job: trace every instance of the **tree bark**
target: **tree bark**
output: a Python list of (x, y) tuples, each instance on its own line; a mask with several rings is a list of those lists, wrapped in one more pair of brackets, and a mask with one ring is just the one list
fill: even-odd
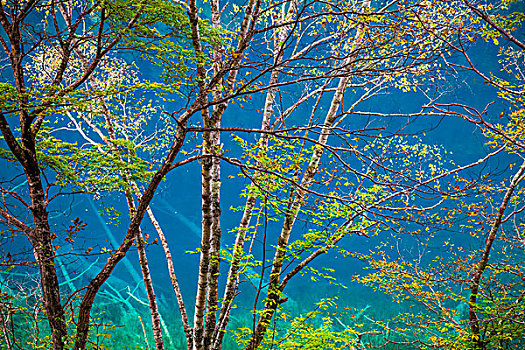
[(138, 229), (136, 239), (140, 265), (148, 298), (150, 311), (152, 320), (152, 329), (157, 350), (164, 350), (164, 344), (162, 336), (160, 316), (157, 303), (147, 259), (144, 240), (141, 229)]
[(519, 182), (523, 180), (525, 171), (525, 160), (513, 177), (508, 187), (490, 230), (482, 256), (472, 278), (470, 290), (469, 309), (469, 318), (472, 335), (472, 339), (475, 345), (475, 350), (486, 350), (485, 342), (481, 339), (480, 328), (480, 322), (477, 316), (477, 304), (476, 306), (478, 292), (479, 292), (481, 278), (488, 264), (491, 248), (495, 239), (503, 218), (504, 213), (513, 194)]
[(193, 346), (193, 332), (191, 327), (189, 323), (186, 309), (178, 281), (175, 273), (173, 260), (168, 244), (167, 240), (150, 207), (148, 207), (147, 212), (150, 219), (156, 230), (164, 250), (168, 267), (170, 278), (177, 300), (178, 305), (182, 320), (184, 332), (185, 332), (188, 350), (191, 350)]
[[(279, 287), (279, 281), (288, 243), (294, 223), (305, 199), (306, 191), (310, 186), (316, 173), (326, 144), (331, 131), (332, 126), (336, 120), (338, 111), (342, 101), (346, 87), (351, 77), (346, 73), (339, 81), (338, 85), (331, 102), (329, 110), (325, 118), (321, 132), (318, 138), (315, 150), (311, 157), (309, 164), (305, 171), (301, 180), (299, 188), (296, 192), (285, 216), (281, 232), (278, 239), (277, 246), (273, 260), (268, 289), (268, 294), (264, 308), (258, 321), (255, 329), (246, 348), (248, 350), (253, 350), (257, 349), (263, 339), (264, 335), (271, 320), (278, 306), (284, 301), (281, 297), (281, 291)], [(341, 67), (346, 68), (350, 67), (356, 58), (364, 36), (364, 26), (362, 23), (357, 26), (357, 32), (354, 39), (353, 47), (350, 51), (349, 57), (344, 61)], [(370, 0), (364, 0), (362, 6), (362, 13), (366, 13), (370, 6)]]
[[(213, 349), (220, 349), (221, 347), (234, 298), (238, 279), (240, 263), (244, 255), (244, 245), (245, 239), (251, 219), (253, 211), (257, 198), (253, 190), (250, 190), (247, 197), (244, 210), (236, 236), (236, 240), (233, 249), (233, 254), (222, 301), (222, 305), (217, 324), (216, 324), (213, 337)], [(277, 68), (272, 71), (268, 85), (270, 86), (266, 94), (262, 121), (261, 126), (261, 130), (266, 131), (270, 130), (270, 122), (273, 112), (275, 97), (278, 88), (274, 86), (277, 82), (280, 74), (280, 69)], [(274, 41), (274, 66), (279, 68), (284, 52), (284, 46), (289, 34), (290, 26), (283, 26), (280, 30)], [(261, 155), (265, 155), (268, 144), (269, 133), (262, 133), (258, 141), (258, 148)], [(286, 21), (290, 20), (294, 12), (295, 2), (292, 2), (287, 13), (283, 5), (283, 16)]]
[(59, 284), (54, 260), (55, 256), (48, 219), (46, 196), (43, 187), (39, 166), (36, 155), (34, 135), (30, 132), (31, 120), (28, 110), (28, 96), (25, 85), (22, 60), (24, 56), (22, 38), (20, 30), (21, 22), (33, 5), (28, 3), (21, 12), (12, 18), (13, 23), (9, 23), (3, 9), (0, 10), (0, 22), (8, 37), (12, 47), (3, 46), (9, 58), (13, 72), (17, 95), (20, 119), (21, 144), (16, 140), (6, 119), (4, 114), (0, 112), (0, 129), (6, 143), (22, 166), (27, 180), (31, 202), (30, 210), (32, 214), (34, 227), (28, 234), (32, 245), (35, 258), (39, 268), (44, 306), (52, 334), (53, 346), (55, 350), (62, 350), (67, 332), (64, 313), (60, 298)]

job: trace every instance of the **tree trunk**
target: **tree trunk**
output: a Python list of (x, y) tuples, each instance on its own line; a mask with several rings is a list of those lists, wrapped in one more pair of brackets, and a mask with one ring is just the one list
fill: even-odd
[(193, 346), (193, 332), (188, 320), (187, 312), (177, 278), (175, 273), (173, 260), (168, 244), (167, 240), (161, 228), (153, 214), (152, 210), (148, 207), (147, 212), (149, 216), (152, 223), (156, 230), (164, 250), (171, 282), (176, 296), (178, 305), (182, 320), (184, 332), (185, 332), (188, 350), (191, 350)]
[[(279, 304), (284, 301), (281, 297), (281, 291), (279, 287), (279, 281), (282, 267), (287, 250), (287, 246), (293, 226), (306, 196), (306, 191), (310, 186), (317, 171), (322, 155), (333, 125), (336, 120), (338, 111), (342, 101), (346, 87), (350, 79), (350, 75), (344, 75), (340, 79), (324, 121), (322, 130), (318, 138), (315, 150), (311, 157), (309, 164), (302, 177), (299, 188), (296, 192), (285, 216), (281, 232), (278, 239), (277, 246), (273, 260), (268, 289), (268, 294), (265, 305), (251, 338), (246, 349), (251, 350), (257, 349), (263, 339), (264, 335), (271, 320)], [(341, 67), (346, 68), (350, 66), (354, 61), (361, 46), (364, 33), (364, 25), (360, 24), (357, 28), (357, 32), (354, 39), (353, 47), (348, 57), (343, 63)], [(370, 6), (370, 0), (363, 0), (362, 11), (364, 14)]]
[(157, 350), (164, 350), (164, 345), (162, 335), (160, 317), (157, 304), (150, 272), (146, 254), (145, 247), (144, 239), (142, 233), (140, 229), (138, 229), (136, 239), (140, 265), (148, 298), (150, 311), (152, 320), (152, 329)]
[[(233, 255), (227, 279), (223, 297), (223, 302), (213, 337), (213, 349), (220, 349), (225, 332), (234, 298), (238, 279), (240, 263), (244, 255), (244, 250), (243, 250), (245, 239), (251, 219), (253, 210), (257, 200), (256, 196), (251, 189), (247, 197), (244, 210), (236, 236), (236, 240), (233, 249)], [(270, 130), (270, 122), (273, 111), (275, 96), (277, 88), (272, 86), (277, 83), (280, 72), (278, 68), (272, 71), (268, 85), (271, 86), (266, 93), (263, 117), (261, 125), (261, 130), (266, 131)], [(281, 60), (284, 50), (284, 44), (288, 36), (290, 26), (284, 26), (281, 30), (274, 44), (274, 65), (277, 66), (281, 64)], [(260, 154), (265, 155), (268, 144), (268, 133), (262, 133), (258, 141), (258, 147)]]
[[(208, 291), (208, 276), (210, 265), (210, 245), (212, 221), (211, 204), (212, 191), (211, 186), (211, 175), (212, 161), (211, 157), (207, 157), (202, 160), (201, 171), (202, 213), (202, 233), (198, 281), (198, 285), (195, 305), (194, 322), (194, 349), (204, 349), (204, 318), (206, 311), (206, 299)], [(203, 155), (210, 155), (210, 148), (209, 131), (202, 134), (204, 139), (203, 148)], [(204, 126), (207, 127), (208, 123), (206, 115), (203, 119)]]
[(525, 160), (511, 180), (501, 204), (498, 210), (497, 215), (493, 223), (487, 239), (483, 254), (472, 278), (470, 291), (469, 310), (469, 318), (472, 335), (472, 339), (475, 345), (475, 350), (482, 350), (486, 349), (485, 343), (481, 338), (479, 321), (476, 310), (477, 308), (477, 297), (479, 290), (479, 286), (483, 272), (484, 272), (488, 264), (491, 248), (502, 221), (505, 210), (519, 182), (523, 180), (525, 171)]
[(24, 155), (25, 160), (21, 162), (27, 177), (30, 196), (31, 198), (31, 210), (34, 222), (34, 229), (31, 236), (31, 241), (35, 258), (40, 271), (40, 275), (44, 306), (49, 323), (52, 335), (53, 347), (56, 350), (63, 350), (65, 339), (67, 335), (67, 329), (64, 312), (60, 298), (60, 293), (58, 279), (55, 264), (55, 254), (54, 247), (52, 243), (45, 196), (40, 175), (40, 171), (36, 157), (36, 152), (33, 141), (25, 139), (25, 150)]
[(65, 321), (65, 317), (60, 298), (59, 289), (59, 285), (56, 271), (54, 263), (54, 250), (48, 235), (46, 236), (49, 232), (39, 233), (35, 232), (35, 238), (33, 239), (34, 251), (34, 256), (39, 267), (44, 305), (45, 310), (52, 334), (53, 349), (58, 350), (64, 349), (64, 342), (67, 335), (67, 330)]

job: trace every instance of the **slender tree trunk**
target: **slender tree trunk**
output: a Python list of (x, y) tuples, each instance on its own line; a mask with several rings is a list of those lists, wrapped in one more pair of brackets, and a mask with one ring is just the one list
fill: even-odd
[(147, 259), (144, 240), (142, 233), (140, 229), (138, 229), (136, 239), (140, 265), (148, 298), (150, 311), (152, 320), (152, 329), (157, 350), (164, 350), (164, 344), (162, 336), (160, 316), (151, 278), (151, 276)]
[[(206, 301), (208, 293), (208, 276), (210, 265), (210, 252), (212, 228), (212, 176), (211, 172), (213, 163), (211, 156), (213, 154), (211, 136), (211, 131), (204, 131), (202, 135), (203, 139), (202, 148), (202, 154), (209, 157), (203, 157), (201, 167), (202, 225), (199, 269), (194, 313), (193, 346), (196, 350), (204, 349), (204, 325), (206, 309)], [(189, 12), (188, 12), (190, 24), (192, 32), (192, 41), (195, 53), (199, 56), (204, 55), (201, 43), (199, 24), (198, 11), (196, 0), (190, 0)], [(198, 103), (202, 106), (205, 106), (207, 102), (207, 89), (205, 85), (206, 75), (205, 69), (202, 62), (197, 64), (198, 85), (199, 89)], [(209, 128), (213, 126), (210, 117), (209, 111), (206, 107), (201, 110), (204, 129)]]
[(247, 348), (250, 350), (255, 350), (259, 345), (263, 338), (267, 328), (274, 313), (278, 306), (282, 301), (280, 297), (279, 280), (283, 263), (287, 250), (287, 246), (293, 226), (306, 196), (306, 191), (312, 183), (313, 178), (317, 171), (321, 157), (323, 153), (323, 147), (327, 142), (331, 127), (337, 115), (349, 77), (342, 77), (340, 81), (331, 103), (330, 109), (324, 121), (324, 126), (318, 139), (317, 146), (306, 169), (300, 184), (301, 189), (297, 191), (285, 216), (281, 232), (278, 239), (276, 251), (272, 263), (272, 269), (270, 276), (267, 300), (263, 311)]
[[(161, 326), (161, 321), (148, 263), (142, 232), (140, 226), (136, 233), (135, 242), (136, 240), (139, 261), (148, 299), (152, 321), (152, 329), (157, 350), (164, 349)], [(127, 170), (120, 169), (119, 171), (122, 178), (131, 188), (125, 190), (125, 196), (127, 200), (129, 215), (131, 219), (135, 211), (135, 203), (133, 197), (133, 191), (140, 199), (141, 193), (135, 181), (131, 178), (131, 174)], [(117, 141), (117, 137), (114, 129), (110, 111), (103, 98), (98, 99), (103, 111), (106, 122), (106, 126), (110, 141)], [(99, 129), (89, 121), (86, 121), (94, 130), (111, 150), (114, 155), (118, 156), (121, 161), (123, 160), (115, 143), (109, 142)], [(79, 57), (84, 67), (88, 64), (86, 58), (80, 50), (76, 48), (75, 52)], [(92, 88), (97, 89), (98, 87), (92, 74), (88, 79)], [(154, 215), (148, 205), (147, 209), (150, 217)], [(64, 17), (67, 12), (64, 8), (63, 13)], [(100, 147), (97, 148), (102, 151)]]
[[(250, 190), (247, 197), (242, 217), (237, 231), (235, 243), (233, 249), (233, 255), (227, 279), (223, 297), (223, 302), (213, 337), (213, 349), (220, 349), (224, 336), (235, 294), (238, 278), (240, 263), (244, 255), (244, 245), (245, 239), (251, 219), (253, 211), (257, 198), (253, 190)], [(268, 90), (266, 94), (263, 116), (261, 126), (261, 130), (266, 131), (270, 130), (270, 122), (273, 112), (275, 97), (277, 90), (274, 86), (277, 82), (280, 74), (280, 69), (276, 68), (272, 71), (268, 85), (271, 86)], [(290, 26), (283, 26), (279, 32), (279, 34), (274, 42), (274, 64), (277, 68), (281, 63), (281, 61), (284, 51), (284, 46), (289, 34)], [(268, 133), (262, 133), (257, 144), (261, 155), (265, 155), (268, 144)], [(285, 20), (290, 20), (296, 3), (292, 2), (288, 10), (289, 16), (286, 16)]]
[(175, 273), (173, 260), (168, 244), (167, 240), (150, 207), (148, 207), (147, 213), (158, 234), (165, 253), (171, 283), (175, 293), (177, 300), (178, 305), (182, 320), (184, 332), (185, 332), (188, 350), (191, 350), (193, 346), (193, 334), (192, 329), (189, 323), (186, 309), (178, 281)]
[[(220, 158), (212, 157), (211, 182), (211, 218), (210, 257), (210, 265), (208, 275), (208, 288), (207, 315), (205, 323), (204, 344), (204, 349), (210, 349), (210, 347), (216, 323), (217, 302), (220, 259), (221, 237), (220, 214), (221, 216), (220, 197), (220, 188), (221, 184), (220, 177)], [(220, 152), (220, 131), (212, 132), (212, 152), (216, 153)], [(220, 127), (220, 118), (215, 124), (216, 129)]]
[(7, 350), (13, 350), (13, 346), (9, 337), (10, 333), (11, 333), (14, 341), (15, 339), (15, 335), (8, 329), (9, 325), (10, 318), (12, 323), (12, 315), (11, 311), (6, 309), (1, 303), (0, 305), (0, 332), (3, 333), (3, 340)]
[[(218, 302), (217, 297), (218, 293), (221, 239), (221, 215), (220, 196), (221, 180), (220, 176), (221, 170), (221, 160), (217, 157), (212, 157), (211, 172), (211, 206), (210, 259), (210, 264), (208, 274), (208, 284), (207, 309), (203, 340), (204, 349), (210, 349), (216, 322)], [(221, 150), (221, 133), (218, 129), (210, 133), (210, 150), (211, 154), (220, 154)], [(210, 5), (212, 21), (212, 26), (217, 29), (221, 28), (220, 12), (218, 0), (211, 0)], [(214, 45), (213, 58), (213, 71), (215, 75), (219, 74), (223, 52), (221, 45)], [(210, 123), (212, 127), (217, 129), (221, 127), (222, 114), (225, 109), (213, 107)], [(212, 94), (215, 101), (221, 98), (219, 91), (216, 88)]]
[[(152, 329), (157, 350), (164, 350), (164, 345), (162, 335), (162, 330), (159, 312), (148, 263), (145, 248), (144, 240), (140, 226), (136, 232), (135, 242), (136, 241), (139, 262), (148, 299), (152, 321)], [(140, 191), (135, 182), (131, 177), (130, 172), (123, 169), (119, 170), (121, 178), (131, 187), (124, 190), (128, 206), (129, 217), (132, 218), (135, 212), (135, 202), (133, 198), (133, 191), (140, 199)], [(113, 125), (111, 115), (104, 99), (98, 99), (106, 120), (106, 126), (110, 141), (117, 141), (117, 137)], [(119, 151), (115, 143), (108, 142), (104, 136), (100, 135), (102, 139), (111, 150), (114, 155), (118, 156), (120, 161), (124, 161), (120, 155)], [(90, 76), (89, 81), (93, 89), (97, 88), (94, 77)], [(87, 63), (83, 54), (79, 50), (77, 53), (85, 66)]]
[(485, 343), (481, 337), (480, 328), (480, 322), (477, 316), (477, 296), (479, 291), (481, 278), (488, 264), (491, 248), (502, 221), (504, 213), (513, 194), (519, 182), (523, 180), (525, 171), (525, 160), (511, 180), (493, 223), (487, 239), (483, 254), (477, 266), (471, 281), (469, 313), (470, 324), (472, 335), (472, 339), (475, 345), (475, 350), (485, 350), (486, 348)]
[[(333, 125), (336, 120), (346, 87), (351, 77), (347, 74), (340, 79), (333, 97), (320, 134), (318, 138), (316, 148), (312, 155), (308, 166), (304, 173), (300, 183), (300, 187), (296, 192), (285, 216), (281, 232), (278, 239), (277, 246), (273, 260), (268, 289), (268, 294), (265, 305), (251, 338), (246, 349), (251, 350), (257, 349), (261, 342), (273, 316), (279, 304), (285, 300), (281, 298), (281, 291), (279, 287), (279, 281), (283, 264), (287, 250), (287, 246), (293, 226), (307, 194), (306, 191), (312, 183), (314, 177), (317, 172), (322, 155)], [(344, 62), (342, 67), (348, 67), (353, 63), (362, 44), (364, 33), (364, 25), (360, 24), (357, 28), (357, 32), (354, 39), (353, 47), (348, 57)], [(363, 0), (362, 13), (367, 12), (370, 6), (370, 0)]]
[[(213, 161), (211, 157), (206, 157), (202, 159), (201, 170), (201, 183), (202, 205), (202, 230), (200, 260), (199, 267), (198, 286), (195, 305), (194, 338), (194, 349), (204, 349), (204, 324), (206, 309), (206, 300), (208, 292), (208, 277), (210, 266), (210, 257), (212, 229), (212, 171)], [(210, 132), (203, 132), (203, 144), (202, 149), (203, 155), (207, 155), (211, 156), (213, 152)], [(203, 110), (203, 126), (207, 129), (210, 125), (207, 110)]]
[[(139, 262), (148, 299), (149, 306), (152, 322), (152, 329), (157, 350), (164, 350), (164, 345), (162, 335), (162, 331), (159, 311), (154, 290), (146, 254), (144, 238), (140, 227), (137, 228), (135, 239), (139, 260)], [(125, 195), (127, 200), (130, 218), (133, 217), (135, 210), (135, 205), (131, 189), (125, 189)], [(139, 194), (140, 194), (136, 185), (129, 175), (121, 171), (121, 175), (126, 182), (132, 186), (133, 190)], [(114, 133), (112, 140), (116, 139)], [(111, 125), (109, 119), (107, 124)], [(118, 150), (114, 149), (115, 153)]]

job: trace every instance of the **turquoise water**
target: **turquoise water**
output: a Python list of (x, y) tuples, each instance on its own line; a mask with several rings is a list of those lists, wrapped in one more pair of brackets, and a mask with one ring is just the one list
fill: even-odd
[[(386, 328), (395, 326), (394, 317), (408, 310), (423, 311), (421, 307), (410, 301), (403, 303), (394, 302), (391, 296), (358, 283), (355, 277), (366, 273), (364, 261), (333, 252), (317, 259), (312, 266), (321, 270), (325, 267), (334, 269), (326, 273), (335, 278), (335, 282), (308, 274), (294, 278), (285, 290), (288, 301), (282, 305), (289, 319), (274, 323), (282, 335), (291, 324), (289, 320), (317, 309), (321, 312), (311, 323), (320, 328), (323, 316), (332, 322), (334, 330), (341, 332), (352, 327), (364, 330), (371, 326), (372, 320), (386, 320)], [(108, 250), (115, 249), (122, 241), (129, 223), (125, 198), (118, 193), (103, 194), (99, 196), (85, 195), (64, 196), (49, 207), (52, 229), (59, 233), (56, 263), (64, 301), (73, 292), (88, 284), (105, 263)], [(175, 269), (189, 313), (193, 314), (193, 303), (197, 282), (199, 256), (193, 252), (199, 247), (201, 222), (200, 165), (195, 162), (171, 171), (159, 187), (151, 207), (167, 237), (174, 260)], [(113, 348), (153, 348), (150, 315), (135, 248), (133, 246), (98, 294), (92, 315), (99, 337), (93, 337)], [(447, 160), (462, 165), (483, 157), (489, 150), (483, 137), (475, 126), (458, 118), (420, 117), (410, 121), (406, 118), (383, 118), (374, 116), (368, 119), (375, 128), (384, 128), (384, 134), (399, 132), (409, 134), (418, 133), (420, 142), (443, 147), (447, 152)], [(448, 248), (441, 244), (450, 237), (450, 232), (438, 232), (430, 245), (425, 246), (425, 236), (420, 237), (400, 234), (386, 227), (379, 236), (346, 236), (339, 244), (341, 248), (356, 253), (367, 254), (382, 242), (388, 243), (387, 252), (408, 259), (421, 257), (422, 263), (431, 264), (434, 256), (449, 256)], [(162, 247), (157, 242), (147, 246), (148, 259), (161, 315), (166, 346), (173, 349), (185, 349), (184, 337), (175, 297), (170, 282)], [(240, 173), (236, 167), (223, 164), (221, 193), (223, 248), (232, 247), (235, 237), (231, 231), (239, 224), (242, 211), (229, 210), (243, 205), (244, 199), (239, 196), (248, 181), (239, 177), (228, 179)], [(496, 91), (475, 81), (473, 75), (463, 72), (442, 87), (451, 90), (448, 99), (480, 108), (496, 98)], [(360, 106), (362, 110), (383, 113), (411, 113), (418, 110), (422, 102), (421, 96), (396, 90), (387, 95), (377, 97)], [(256, 278), (244, 273), (237, 302), (238, 306), (231, 318), (230, 330), (246, 327), (252, 328), (253, 318), (250, 311), (254, 303)], [(263, 100), (257, 96), (242, 109), (235, 104), (225, 113), (223, 127), (258, 127), (258, 119), (251, 117)], [(19, 285), (28, 292), (38, 284), (37, 270), (31, 263), (3, 272), (1, 281), (14, 291)], [(2, 256), (9, 254), (18, 260), (31, 259), (31, 245), (23, 236), (5, 237), (2, 243)], [(6, 165), (1, 171), (2, 185), (27, 199), (27, 188), (18, 168)], [(266, 248), (266, 259), (273, 257), (272, 248), (278, 235), (279, 223), (269, 222), (267, 247), (263, 247), (260, 237), (254, 241), (253, 255), (260, 260)], [(491, 69), (496, 66), (494, 45), (481, 43), (472, 49), (472, 56)], [(511, 156), (505, 155), (490, 161), (486, 166), (495, 174), (497, 180), (508, 177), (507, 164), (516, 160)], [(453, 242), (469, 251), (480, 248), (480, 240), (472, 238), (467, 234), (452, 237)], [(75, 235), (74, 242), (63, 239), (72, 219), (79, 217), (87, 226)], [(144, 79), (159, 80), (158, 72), (135, 56), (135, 62)], [(239, 157), (242, 152), (227, 132), (223, 134), (224, 149), (229, 149), (231, 157)], [(311, 106), (305, 106), (289, 121), (291, 125), (299, 125)], [(310, 226), (299, 221), (294, 228), (292, 242)], [(154, 229), (146, 217), (142, 226), (145, 233), (151, 236), (150, 242), (156, 237)], [(109, 205), (122, 214), (111, 217), (101, 214)], [(450, 307), (460, 310), (460, 318), (466, 316), (462, 302), (451, 302)], [(344, 127), (361, 128), (366, 122), (351, 119)], [(228, 334), (224, 349), (235, 349), (239, 347)], [(362, 341), (381, 345), (381, 339), (372, 335)], [(319, 308), (318, 302), (330, 298), (330, 308)], [(24, 332), (24, 320), (19, 316), (17, 332)], [(500, 104), (490, 106), (491, 115), (504, 107)], [(474, 168), (466, 175), (474, 178), (482, 169)], [(190, 151), (199, 142), (192, 139), (187, 146)], [(289, 99), (293, 99), (298, 92), (291, 86)], [(315, 204), (309, 201), (306, 206), (315, 212)], [(152, 95), (146, 95), (145, 100), (159, 101)], [(173, 101), (167, 108), (176, 109), (180, 107)], [(28, 215), (20, 208), (16, 215)], [(221, 273), (228, 273), (223, 263)], [(7, 275), (16, 282), (6, 282)], [(72, 306), (80, 301), (73, 297)], [(254, 136), (248, 135), (246, 139), (254, 141)], [(351, 96), (344, 103), (352, 103)], [(261, 267), (254, 267), (258, 274)], [(405, 229), (413, 229), (407, 223)]]
[[(123, 196), (113, 194), (99, 198), (84, 194), (55, 202), (51, 215), (54, 228), (65, 230), (71, 218), (78, 217), (88, 225), (78, 235), (73, 245), (63, 241), (62, 247), (57, 250), (60, 279), (64, 296), (87, 284), (105, 262), (106, 254), (83, 256), (82, 251), (91, 246), (94, 252), (115, 248), (121, 241), (127, 228), (126, 205)], [(200, 166), (195, 162), (172, 171), (158, 189), (158, 198), (154, 199), (151, 206), (168, 239), (173, 256), (176, 270), (188, 311), (192, 313), (192, 298), (195, 292), (198, 267), (198, 255), (189, 253), (200, 246)], [(289, 300), (284, 307), (288, 309), (292, 318), (315, 309), (318, 301), (324, 298), (333, 298), (336, 305), (330, 312), (340, 313), (333, 328), (343, 330), (343, 325), (350, 325), (351, 316), (359, 314), (363, 309), (368, 318), (389, 320), (404, 310), (404, 306), (393, 302), (390, 296), (372, 290), (355, 282), (352, 276), (363, 273), (364, 263), (334, 253), (318, 259), (314, 265), (319, 268), (326, 266), (334, 269), (332, 274), (342, 286), (321, 280), (313, 282), (309, 276), (298, 277), (285, 289)], [(136, 249), (132, 248), (98, 295), (93, 315), (99, 315), (101, 324), (111, 322), (118, 328), (104, 330), (113, 337), (104, 341), (114, 348), (119, 348), (124, 346), (146, 348), (154, 344), (150, 329), (151, 322), (145, 293), (136, 256)], [(460, 164), (477, 159), (486, 152), (479, 134), (471, 125), (460, 120), (448, 119), (442, 121), (419, 119), (411, 127), (411, 132), (420, 129), (430, 129), (422, 138), (424, 142), (443, 146), (453, 152), (455, 163)], [(147, 248), (150, 267), (162, 317), (167, 327), (164, 331), (165, 341), (176, 349), (184, 349), (184, 339), (175, 298), (170, 283), (163, 252), (159, 244), (151, 244)], [(241, 206), (243, 202), (239, 196), (244, 180), (224, 180), (222, 189), (223, 207), (222, 223), (223, 245), (233, 245), (234, 235), (228, 232), (236, 226), (240, 219), (240, 213), (227, 210), (231, 206)], [(251, 329), (252, 319), (248, 309), (253, 305), (254, 289), (248, 280), (241, 287), (241, 294), (238, 299), (239, 309), (233, 314), (230, 326), (233, 329), (247, 326)], [(384, 106), (379, 112), (405, 111), (417, 108), (419, 102), (410, 94), (398, 93), (387, 97), (388, 104), (381, 100), (369, 102), (371, 110), (379, 101)], [(347, 237), (341, 243), (341, 247), (356, 252), (367, 252), (386, 237)], [(233, 107), (225, 116), (224, 125), (252, 126), (242, 118), (245, 111)], [(123, 214), (113, 223), (97, 212), (110, 204)], [(407, 120), (376, 120), (376, 125), (384, 125), (394, 131)], [(473, 93), (464, 99), (477, 98), (482, 103), (491, 96), (483, 92)], [(29, 243), (17, 240), (13, 249), (30, 252)], [(143, 227), (145, 232), (154, 237), (153, 228), (145, 217)], [(231, 167), (224, 166), (223, 179), (239, 171)], [(269, 236), (269, 244), (274, 244), (278, 225), (274, 225)], [(23, 183), (21, 179), (12, 182), (18, 193), (23, 193)], [(19, 273), (34, 276), (37, 271), (33, 268), (22, 269)], [(403, 244), (406, 248), (415, 243), (413, 238), (403, 238)], [(225, 348), (238, 348), (232, 340), (225, 342)], [(235, 147), (231, 141), (225, 140), (226, 147)], [(260, 256), (260, 241), (254, 245), (259, 251), (256, 256)], [(142, 323), (146, 330), (148, 341), (144, 339)], [(276, 327), (286, 329), (286, 321)], [(294, 230), (297, 234), (302, 230), (300, 226)], [(366, 318), (359, 321), (367, 324)]]

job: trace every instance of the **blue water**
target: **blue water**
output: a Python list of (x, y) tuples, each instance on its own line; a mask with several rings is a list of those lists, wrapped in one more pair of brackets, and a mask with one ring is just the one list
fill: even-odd
[[(57, 251), (60, 263), (66, 268), (58, 270), (65, 298), (71, 292), (70, 287), (79, 288), (87, 284), (108, 258), (105, 249), (114, 249), (124, 237), (128, 223), (126, 202), (121, 195), (113, 193), (96, 197), (89, 195), (67, 196), (53, 202), (49, 209), (53, 230), (59, 232), (60, 247)], [(198, 254), (192, 254), (200, 245), (201, 198), (200, 193), (200, 165), (195, 162), (171, 171), (159, 187), (151, 206), (167, 237), (174, 260), (176, 271), (188, 311), (192, 313), (199, 259)], [(310, 275), (298, 276), (286, 288), (291, 312), (295, 316), (312, 309), (321, 298), (337, 298), (336, 310), (347, 308), (359, 310), (366, 309), (369, 316), (390, 319), (403, 310), (401, 306), (391, 302), (391, 297), (374, 291), (355, 282), (353, 276), (364, 273), (364, 262), (336, 253), (329, 253), (317, 259), (313, 266), (317, 268), (330, 267), (339, 284), (331, 284), (327, 281), (312, 282)], [(406, 134), (424, 131), (420, 136), (422, 142), (441, 146), (449, 152), (448, 159), (459, 165), (474, 161), (485, 155), (489, 150), (484, 144), (485, 140), (476, 127), (458, 118), (419, 117), (404, 129), (407, 118), (389, 118), (371, 117), (373, 127), (385, 127), (385, 134), (397, 132), (401, 127)], [(125, 299), (141, 314), (146, 327), (150, 322), (147, 307), (131, 297), (129, 293), (145, 303), (146, 297), (141, 282), (136, 250), (133, 246), (97, 298), (96, 312), (106, 311), (101, 318), (128, 326), (115, 331), (115, 337), (133, 333), (133, 341), (142, 342), (141, 329), (137, 319), (126, 319), (125, 302), (114, 300), (117, 296)], [(162, 248), (158, 243), (147, 246), (149, 263), (161, 311), (175, 342), (181, 342), (179, 318)], [(225, 163), (222, 168), (222, 218), (223, 247), (232, 246), (235, 236), (230, 231), (238, 225), (242, 213), (228, 208), (242, 206), (245, 201), (238, 195), (248, 181), (241, 178), (227, 179), (231, 175), (237, 175), (239, 170)], [(450, 81), (448, 99), (482, 109), (489, 102), (496, 99), (496, 91), (484, 84), (478, 84), (473, 74), (462, 72), (456, 81)], [(380, 237), (348, 236), (339, 244), (345, 249), (365, 254), (383, 241), (400, 242), (401, 252), (408, 257), (420, 248), (417, 238), (399, 235), (387, 229)], [(412, 113), (418, 110), (423, 100), (417, 94), (392, 91), (389, 95), (374, 98), (361, 106), (360, 110), (386, 113)], [(258, 127), (257, 111), (263, 98), (259, 94), (250, 102), (245, 102), (242, 110), (238, 104), (230, 106), (223, 119), (223, 126)], [(27, 190), (24, 186), (19, 167), (6, 166), (1, 169), (1, 177), (5, 188), (16, 188), (17, 193), (27, 199)], [(495, 55), (497, 48), (491, 44), (480, 43), (473, 48), (472, 55), (482, 66), (492, 69), (496, 66)], [(254, 288), (246, 281), (241, 288), (239, 299), (241, 319), (232, 319), (233, 326), (241, 326), (248, 313), (242, 308), (250, 308), (253, 303)], [(21, 258), (31, 256), (30, 244), (23, 236), (13, 240), (5, 239), (2, 243), (3, 255), (22, 252)], [(489, 162), (487, 166), (501, 178), (508, 176), (507, 164), (516, 160), (509, 156), (500, 156)], [(73, 243), (64, 240), (65, 230), (76, 216), (88, 225), (75, 238)], [(134, 60), (146, 80), (161, 80), (152, 66), (136, 57), (126, 57)], [(238, 157), (242, 152), (228, 133), (223, 134), (224, 149), (229, 149), (231, 155)], [(110, 204), (122, 214), (112, 222), (97, 212)], [(271, 223), (268, 227), (268, 248), (275, 243), (280, 225)], [(306, 105), (289, 121), (290, 125), (300, 125), (302, 115), (307, 115), (310, 107)], [(469, 249), (479, 248), (477, 241), (461, 237), (453, 240)], [(143, 231), (151, 236), (150, 243), (156, 235), (146, 216), (143, 225)], [(428, 247), (429, 258), (444, 251), (441, 245), (436, 243)], [(33, 266), (17, 268), (17, 273), (34, 276), (37, 272)], [(260, 241), (255, 241), (253, 254), (260, 259), (263, 247)], [(489, 118), (505, 107), (497, 103), (490, 107)], [(304, 227), (299, 221), (292, 232), (294, 237), (300, 236)], [(346, 126), (359, 127), (363, 122), (350, 120)], [(467, 172), (474, 178), (481, 169), (476, 168)], [(174, 110), (181, 106), (173, 102), (166, 107)], [(443, 231), (441, 239), (446, 240), (450, 234)], [(249, 134), (243, 137), (253, 142), (254, 136)], [(267, 259), (273, 256), (271, 249), (267, 249)], [(152, 95), (146, 95), (145, 99), (158, 100)], [(190, 139), (188, 149), (196, 144)], [(87, 257), (85, 253), (88, 248), (92, 248)], [(351, 103), (350, 96), (344, 103)], [(22, 217), (28, 214), (20, 210)]]

